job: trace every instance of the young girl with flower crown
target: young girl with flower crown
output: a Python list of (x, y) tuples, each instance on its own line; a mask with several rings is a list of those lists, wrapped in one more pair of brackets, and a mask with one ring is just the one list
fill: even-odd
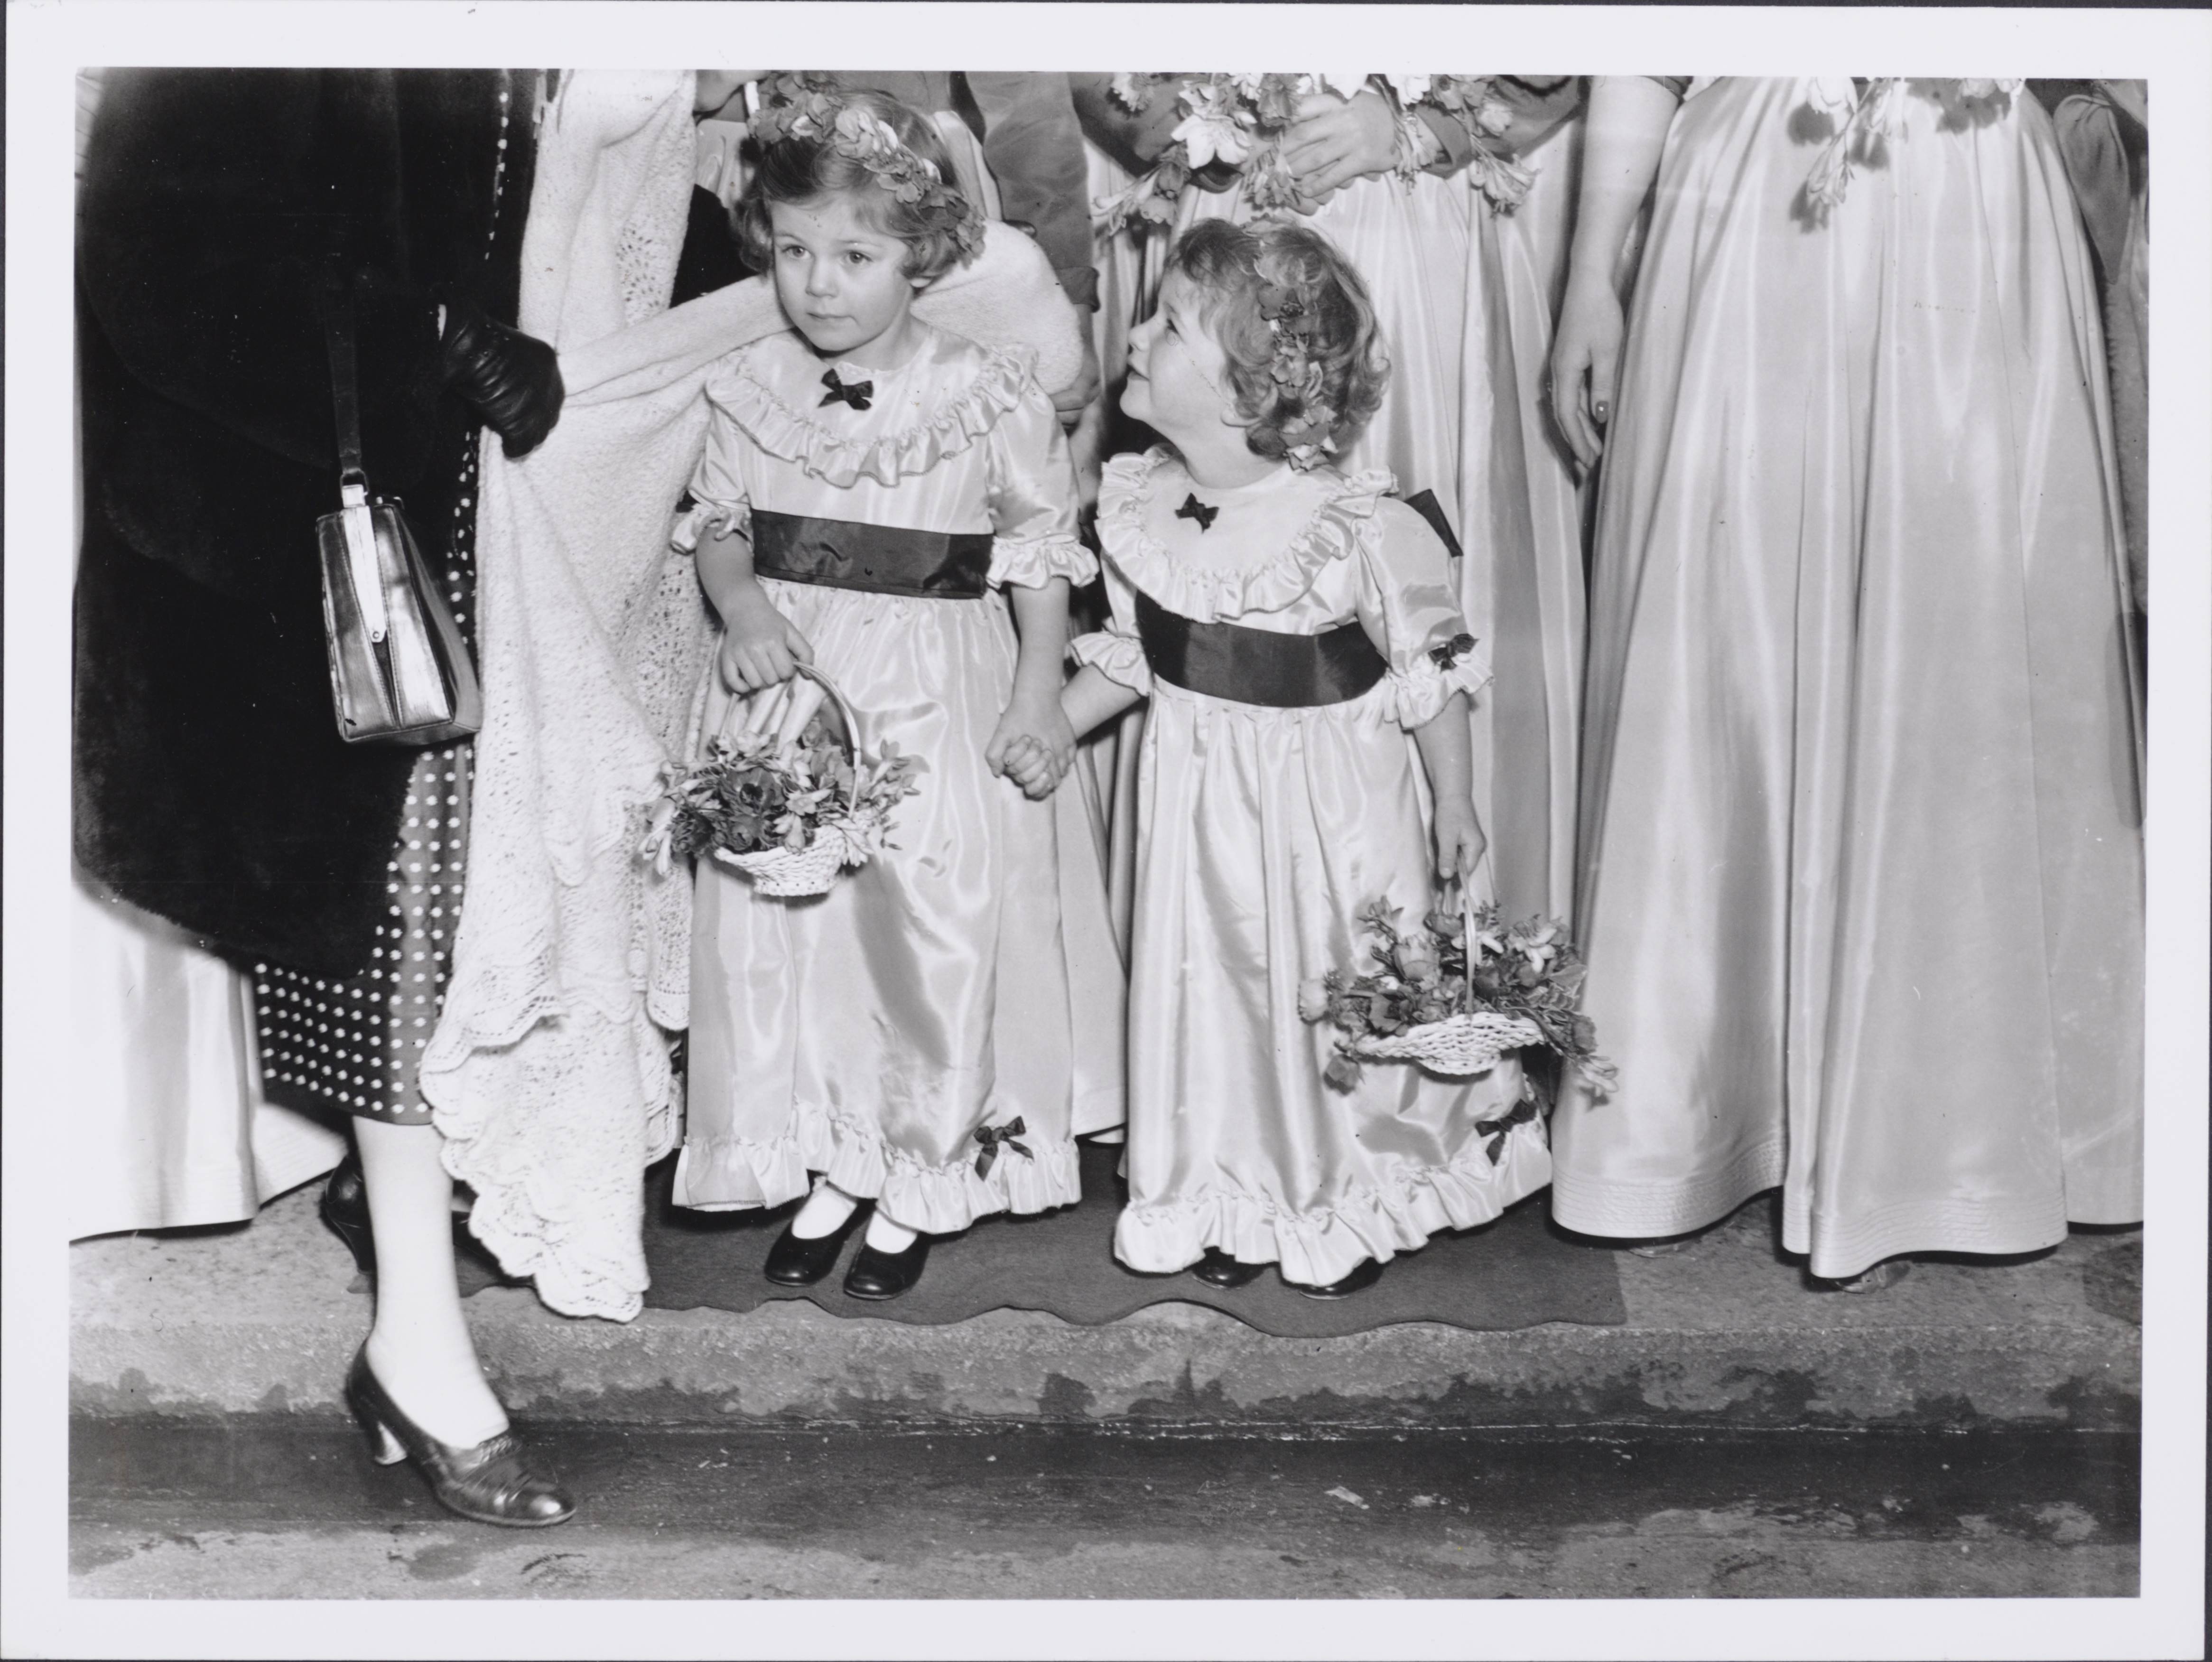
[(751, 259), (770, 271), (790, 331), (736, 350), (708, 380), (714, 419), (678, 545), (689, 548), (724, 630), (704, 717), (713, 733), (738, 699), (768, 697), (804, 663), (829, 677), (858, 715), (857, 746), (921, 757), (921, 792), (898, 807), (888, 847), (820, 898), (789, 903), (754, 892), (744, 877), (702, 862), (695, 904), (689, 1123), (675, 1187), (679, 1203), (713, 1209), (775, 1206), (813, 1191), (770, 1251), (769, 1278), (792, 1286), (821, 1280), (869, 1201), (873, 1216), (843, 1286), (856, 1298), (894, 1298), (919, 1277), (930, 1239), (995, 1211), (1035, 1212), (1079, 1198), (1075, 1135), (1119, 1119), (1118, 999), (1086, 983), (1115, 959), (1097, 855), (1079, 801), (1051, 797), (1074, 746), (1060, 702), (1069, 587), (1097, 569), (1076, 537), (1075, 483), (1060, 424), (1024, 352), (985, 349), (934, 330), (909, 313), (915, 292), (980, 246), (981, 228), (930, 124), (886, 96), (801, 81), (781, 83), (754, 124), (764, 149), (738, 214)]
[(1218, 1287), (1248, 1283), (1270, 1262), (1301, 1292), (1338, 1297), (1373, 1283), (1383, 1262), (1443, 1229), (1480, 1225), (1548, 1180), (1541, 1127), (1523, 1117), (1497, 1135), (1522, 1087), (1516, 1068), (1450, 1081), (1406, 1066), (1370, 1066), (1346, 1089), (1328, 1081), (1333, 1035), (1301, 1012), (1301, 986), (1357, 958), (1359, 911), (1378, 899), (1418, 919), (1435, 904), (1432, 876), (1464, 881), (1485, 841), (1471, 795), (1468, 699), (1488, 678), (1463, 628), (1446, 549), (1418, 512), (1389, 498), (1389, 472), (1343, 473), (1321, 461), (1325, 441), (1342, 446), (1377, 405), (1387, 372), (1364, 284), (1325, 237), (1302, 227), (1212, 221), (1191, 228), (1170, 253), (1158, 311), (1133, 335), (1124, 408), (1171, 445), (1108, 465), (1098, 518), (1113, 622), (1073, 645), (1081, 668), (1064, 696), (1072, 727), (1082, 732), (1149, 694), (1141, 752), (1129, 1032), (1128, 1203), (1116, 1227), (1116, 1253), (1133, 1269), (1158, 1273), (1188, 1268)]

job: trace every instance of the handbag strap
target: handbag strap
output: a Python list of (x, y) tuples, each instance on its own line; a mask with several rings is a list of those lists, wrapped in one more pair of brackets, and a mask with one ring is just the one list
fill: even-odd
[(324, 312), (325, 342), (331, 372), (342, 502), (355, 507), (368, 501), (368, 486), (362, 444), (354, 304), (351, 288), (335, 264), (327, 272)]

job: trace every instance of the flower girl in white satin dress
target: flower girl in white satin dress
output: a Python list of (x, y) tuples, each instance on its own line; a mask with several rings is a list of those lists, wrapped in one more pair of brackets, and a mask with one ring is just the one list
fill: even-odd
[(1371, 1065), (1348, 1091), (1326, 1082), (1334, 1035), (1300, 1014), (1300, 985), (1357, 959), (1356, 913), (1377, 898), (1419, 918), (1435, 904), (1434, 878), (1471, 875), (1484, 843), (1470, 789), (1468, 699), (1488, 679), (1460, 617), (1447, 551), (1419, 513), (1387, 497), (1392, 476), (1317, 466), (1322, 439), (1346, 440), (1376, 405), (1388, 371), (1363, 283), (1327, 239), (1306, 228), (1212, 220), (1188, 230), (1170, 253), (1158, 311), (1133, 334), (1125, 409), (1172, 444), (1109, 464), (1098, 518), (1114, 622), (1073, 646), (1082, 668), (1065, 695), (1072, 726), (1083, 732), (1147, 694), (1152, 701), (1140, 752), (1129, 1038), (1128, 1187), (1115, 1248), (1131, 1268), (1160, 1273), (1191, 1267), (1214, 1286), (1243, 1286), (1270, 1263), (1299, 1291), (1338, 1297), (1373, 1283), (1383, 1262), (1443, 1229), (1481, 1225), (1549, 1179), (1541, 1123), (1499, 1124), (1520, 1093), (1518, 1069), (1449, 1081), (1403, 1065)]
[(1076, 536), (1075, 482), (1059, 421), (1024, 351), (982, 349), (912, 317), (914, 293), (980, 243), (981, 228), (929, 124), (882, 94), (817, 94), (763, 113), (764, 155), (740, 210), (740, 231), (773, 277), (791, 331), (732, 352), (708, 381), (714, 420), (678, 545), (696, 547), (700, 579), (724, 626), (705, 721), (714, 732), (734, 697), (767, 694), (808, 662), (835, 682), (859, 715), (859, 744), (922, 757), (921, 791), (898, 807), (887, 847), (818, 898), (788, 902), (754, 893), (747, 879), (705, 861), (696, 880), (689, 1119), (674, 1193), (680, 1204), (714, 1209), (774, 1207), (813, 1191), (769, 1254), (769, 1278), (795, 1287), (823, 1279), (869, 1201), (873, 1213), (844, 1288), (856, 1298), (895, 1298), (920, 1276), (930, 1239), (995, 1211), (1036, 1212), (1079, 1197), (1075, 1135), (1119, 1121), (1120, 986), (1098, 854), (1078, 797), (1048, 799), (1074, 748), (1060, 704), (1069, 587), (1097, 569)]

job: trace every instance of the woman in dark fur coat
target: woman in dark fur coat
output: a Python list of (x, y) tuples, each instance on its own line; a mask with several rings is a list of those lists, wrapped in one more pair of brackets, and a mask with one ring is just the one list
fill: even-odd
[(86, 159), (78, 268), (85, 513), (76, 606), (76, 848), (81, 865), (123, 898), (193, 931), (253, 976), (265, 1093), (272, 1100), (353, 1115), (368, 1215), (340, 1176), (325, 1212), (378, 1271), (376, 1319), (347, 1385), (380, 1459), (412, 1458), (447, 1506), (481, 1521), (526, 1526), (562, 1522), (574, 1505), (516, 1442), (477, 1363), (457, 1296), (447, 1178), (415, 1073), (448, 971), (465, 857), (470, 750), (347, 746), (337, 735), (326, 662), (313, 523), (337, 505), (337, 448), (321, 297), (333, 271), (353, 293), (366, 469), (378, 494), (397, 496), (465, 633), (474, 635), (471, 539), (477, 435), (488, 423), (514, 455), (538, 444), (558, 417), (562, 387), (551, 349), (511, 329), (543, 83), (535, 71), (202, 70), (112, 73)]

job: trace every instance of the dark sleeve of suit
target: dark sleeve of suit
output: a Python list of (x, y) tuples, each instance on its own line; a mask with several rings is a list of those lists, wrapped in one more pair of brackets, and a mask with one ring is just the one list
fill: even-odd
[(969, 72), (964, 75), (968, 91), (982, 119), (984, 161), (999, 188), (1003, 217), (1031, 226), (1071, 301), (1092, 309), (1097, 303), (1083, 138), (1066, 74)]
[(1100, 72), (1083, 72), (1068, 75), (1072, 102), (1084, 134), (1121, 166), (1137, 174), (1152, 167), (1172, 140), (1172, 132), (1185, 114), (1179, 107), (1176, 82), (1150, 83), (1145, 109), (1133, 113), (1111, 95), (1112, 74)]

